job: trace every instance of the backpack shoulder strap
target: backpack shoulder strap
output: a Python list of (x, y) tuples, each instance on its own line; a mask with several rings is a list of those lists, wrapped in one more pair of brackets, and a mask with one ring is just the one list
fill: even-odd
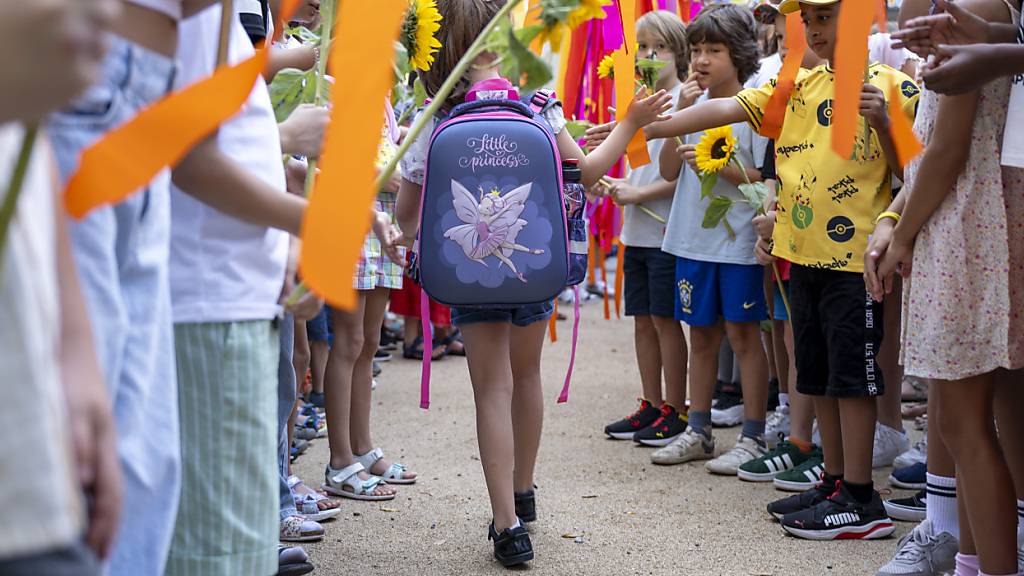
[(555, 92), (551, 90), (538, 90), (523, 99), (537, 115), (543, 115), (555, 106), (561, 104)]

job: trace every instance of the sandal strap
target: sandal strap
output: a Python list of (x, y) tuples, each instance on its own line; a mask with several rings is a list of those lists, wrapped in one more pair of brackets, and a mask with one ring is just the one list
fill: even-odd
[(362, 455), (356, 456), (356, 461), (361, 463), (366, 471), (369, 471), (376, 462), (384, 458), (384, 454), (381, 448), (375, 448), (367, 453)]
[(293, 489), (297, 486), (303, 482), (296, 475), (292, 475), (287, 478), (287, 485), (289, 489)]
[(403, 475), (405, 471), (405, 465), (398, 463), (393, 463), (389, 468), (382, 476), (385, 480), (392, 479), (399, 480), (403, 479)]
[(354, 476), (366, 470), (362, 463), (357, 460), (356, 462), (340, 470), (336, 471), (328, 470), (335, 473), (329, 475), (329, 477), (332, 482), (339, 483), (346, 483)]

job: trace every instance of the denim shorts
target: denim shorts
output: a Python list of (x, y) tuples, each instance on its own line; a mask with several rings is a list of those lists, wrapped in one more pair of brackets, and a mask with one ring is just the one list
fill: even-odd
[(452, 324), (456, 326), (478, 323), (510, 323), (519, 327), (525, 327), (537, 322), (544, 321), (550, 318), (554, 309), (553, 301), (537, 304), (533, 304), (509, 308), (459, 307), (452, 306), (451, 310)]

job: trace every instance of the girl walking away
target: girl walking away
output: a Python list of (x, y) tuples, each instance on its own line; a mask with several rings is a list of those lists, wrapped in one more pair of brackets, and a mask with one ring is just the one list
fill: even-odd
[[(1024, 307), (1024, 201), (1021, 193), (1024, 182), (1020, 169), (1000, 167), (1006, 125), (1011, 89), (1010, 78), (1002, 78), (962, 94), (944, 97), (928, 90), (923, 94), (915, 130), (926, 146), (925, 152), (906, 167), (906, 192), (891, 206), (892, 214), (881, 228), (892, 240), (882, 248), (877, 274), (887, 286), (895, 269), (913, 264), (913, 273), (904, 282), (903, 360), (907, 375), (931, 380), (930, 394), (937, 395), (939, 433), (956, 464), (960, 510), (960, 552), (956, 559), (956, 575), (1018, 575), (1014, 489), (1008, 464), (1020, 459), (1013, 441), (1001, 443), (993, 419), (1002, 410), (1019, 410), (1019, 402), (1005, 392), (1020, 387), (1024, 365), (1024, 324), (1019, 313)], [(973, 0), (956, 3), (991, 23), (1018, 22), (1019, 6), (1006, 0)], [(881, 299), (886, 291), (869, 268), (868, 283), (876, 299)], [(1012, 437), (1015, 428), (999, 422), (998, 433)], [(957, 299), (968, 293), (975, 305), (965, 308)]]
[[(552, 314), (552, 302), (514, 307), (452, 307), (452, 322), (462, 330), (474, 393), (480, 454), (493, 514), (488, 536), (494, 543), (494, 556), (506, 567), (533, 559), (532, 543), (522, 522), (535, 521), (534, 470), (540, 441), (543, 408), (540, 363), (547, 318)], [(611, 135), (606, 143), (585, 157), (566, 129), (561, 105), (549, 100), (541, 116), (556, 136), (558, 152), (563, 160), (577, 159), (585, 186), (594, 185), (623, 153), (635, 131), (656, 120), (670, 108), (670, 96), (663, 91), (636, 101), (630, 108), (619, 130)], [(441, 49), (431, 70), (422, 76), (428, 93), (434, 95), (484, 28), (505, 3), (501, 0), (442, 0), (437, 3), (443, 19), (440, 33)], [(423, 131), (403, 160), (403, 181), (399, 192), (397, 218), (406, 237), (414, 237), (419, 224), (418, 216), (431, 130)], [(493, 53), (480, 55), (444, 106), (447, 112), (464, 101), (473, 84), (501, 79)]]
[[(667, 219), (671, 210), (677, 173), (669, 179), (662, 179), (658, 160), (664, 140), (657, 140), (647, 144), (652, 163), (632, 171), (627, 180), (613, 180), (609, 192), (617, 204), (624, 206), (624, 222), (621, 236), (625, 249), (625, 314), (634, 317), (636, 354), (642, 387), (639, 409), (631, 415), (606, 427), (605, 433), (615, 439), (631, 439), (648, 446), (664, 446), (685, 431), (687, 425), (685, 405), (686, 393), (687, 347), (680, 324), (674, 313), (675, 257), (661, 250)], [(651, 58), (667, 63), (661, 70), (657, 86), (670, 94), (675, 106), (682, 90), (688, 64), (685, 26), (674, 12), (654, 11), (646, 14), (637, 21), (638, 52), (641, 58)], [(643, 211), (642, 206), (655, 212), (662, 221)], [(662, 373), (665, 381), (665, 394), (662, 393)]]

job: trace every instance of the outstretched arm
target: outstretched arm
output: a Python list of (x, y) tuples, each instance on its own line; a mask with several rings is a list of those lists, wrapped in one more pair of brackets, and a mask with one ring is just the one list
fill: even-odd
[(682, 136), (736, 123), (747, 121), (749, 117), (741, 104), (733, 98), (715, 98), (674, 113), (668, 120), (653, 123), (645, 128), (645, 134), (648, 140)]

